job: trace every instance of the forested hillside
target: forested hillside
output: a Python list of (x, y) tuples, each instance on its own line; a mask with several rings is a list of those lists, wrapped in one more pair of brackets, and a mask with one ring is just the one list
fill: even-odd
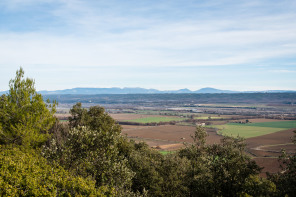
[(94, 106), (87, 109), (82, 108), (81, 103), (75, 104), (70, 111), (69, 124), (61, 123), (53, 116), (56, 110), (57, 103), (48, 101), (44, 103), (42, 95), (37, 93), (34, 86), (34, 80), (24, 77), (24, 71), (21, 69), (16, 72), (16, 77), (10, 81), (8, 93), (0, 97), (0, 196), (7, 196), (286, 196), (291, 196), (295, 195), (296, 173), (296, 157), (283, 154), (281, 161), (283, 165), (283, 173), (268, 175), (268, 179), (259, 177), (261, 169), (244, 153), (245, 143), (242, 138), (223, 137), (221, 144), (207, 145), (206, 140), (207, 134), (203, 128), (197, 127), (192, 136), (195, 142), (174, 153), (163, 155), (156, 150), (150, 148), (143, 142), (138, 143), (129, 140), (121, 134), (121, 127), (99, 106)]

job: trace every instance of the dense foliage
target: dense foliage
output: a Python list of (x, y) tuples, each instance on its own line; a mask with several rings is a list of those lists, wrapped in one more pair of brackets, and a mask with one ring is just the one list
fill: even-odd
[(34, 86), (34, 80), (28, 78), (23, 80), (24, 72), (22, 68), (16, 72), (16, 78), (12, 80), (8, 83), (10, 88), (8, 95), (2, 95), (0, 99), (0, 123), (2, 126), (2, 130), (0, 134), (0, 143), (3, 144), (15, 143), (16, 144), (22, 144), (27, 146), (31, 145), (35, 146), (40, 144), (47, 140), (48, 134), (47, 136), (48, 131), (54, 123), (55, 119), (53, 115), (55, 112), (56, 103), (50, 104), (43, 101), (42, 95), (37, 93)]
[[(245, 145), (243, 139), (239, 138), (226, 137), (222, 139), (221, 144), (207, 145), (205, 140), (206, 134), (205, 129), (198, 127), (193, 137), (195, 142), (194, 144), (188, 146), (179, 152), (180, 157), (187, 157), (190, 161), (190, 167), (187, 181), (192, 197), (196, 194), (204, 196), (239, 196), (249, 194), (247, 195), (257, 196), (257, 191), (262, 191), (258, 194), (266, 196), (275, 191), (275, 185), (270, 181), (263, 180), (258, 176), (260, 169), (244, 152)], [(252, 183), (256, 180), (256, 184)]]
[(28, 149), (23, 149), (18, 147), (6, 146), (0, 146), (0, 195), (3, 196), (104, 196), (105, 193), (112, 192), (105, 187), (100, 187), (96, 189), (94, 180), (88, 179), (83, 179), (82, 177), (73, 175), (57, 165), (49, 165), (45, 158), (41, 157), (36, 151)]
[(0, 106), (0, 196), (7, 196), (286, 196), (293, 196), (295, 192), (296, 174), (295, 155), (283, 155), (281, 159), (283, 166), (283, 173), (270, 175), (268, 179), (260, 178), (259, 174), (261, 170), (244, 152), (245, 144), (242, 138), (225, 137), (220, 144), (207, 145), (206, 140), (207, 132), (202, 128), (198, 126), (193, 136), (194, 143), (187, 144), (185, 148), (177, 152), (165, 156), (152, 149), (144, 142), (136, 143), (121, 135), (121, 127), (105, 112), (104, 108), (97, 106), (86, 109), (82, 107), (81, 102), (74, 105), (70, 112), (69, 124), (63, 124), (54, 118), (55, 102), (51, 105), (44, 103), (41, 95), (37, 93), (34, 87), (34, 81), (30, 79), (23, 79), (24, 72), (20, 68), (15, 79), (10, 81), (10, 93), (1, 97)]
[[(43, 152), (44, 156), (53, 162), (56, 161), (66, 169), (78, 175), (85, 177), (91, 176), (96, 182), (97, 186), (105, 185), (114, 187), (118, 190), (122, 190), (129, 189), (131, 184), (131, 179), (134, 173), (127, 167), (127, 160), (123, 156), (119, 155), (118, 146), (118, 142), (122, 136), (116, 131), (113, 132), (112, 127), (108, 130), (100, 130), (103, 128), (92, 129), (86, 125), (82, 126), (78, 125), (77, 127), (70, 128), (69, 130), (58, 133), (54, 133), (53, 137), (45, 147), (44, 145)], [(62, 137), (58, 140), (58, 136)]]

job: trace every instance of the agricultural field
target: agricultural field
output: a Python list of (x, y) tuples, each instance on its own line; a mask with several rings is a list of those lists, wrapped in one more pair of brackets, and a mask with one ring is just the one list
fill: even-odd
[(148, 117), (135, 119), (127, 120), (128, 122), (145, 123), (157, 123), (164, 122), (177, 121), (181, 121), (186, 120), (186, 118), (174, 117), (167, 117), (163, 116), (165, 117)]
[(248, 123), (244, 124), (238, 123), (230, 123), (223, 125), (211, 125), (211, 127), (214, 127), (218, 129), (218, 134), (231, 136), (235, 137), (238, 136), (242, 137), (247, 138), (255, 137), (272, 133), (288, 129), (295, 128), (296, 128), (296, 121), (274, 121), (272, 122), (266, 122)]
[[(277, 172), (279, 169), (278, 157), (281, 153), (281, 149), (285, 149), (289, 155), (296, 152), (296, 146), (291, 143), (291, 138), (294, 134), (293, 132), (296, 128), (296, 120), (281, 120), (281, 116), (274, 116), (271, 118), (265, 118), (265, 115), (260, 115), (260, 110), (265, 111), (274, 110), (279, 110), (282, 108), (275, 106), (270, 107), (265, 105), (243, 105), (239, 104), (235, 105), (219, 105), (204, 104), (198, 108), (186, 107), (188, 108), (179, 107), (164, 109), (166, 108), (149, 107), (142, 109), (142, 106), (138, 109), (133, 106), (132, 108), (126, 108), (122, 107), (118, 109), (115, 107), (110, 110), (106, 109), (112, 118), (114, 118), (122, 126), (122, 135), (126, 135), (128, 138), (137, 142), (144, 141), (151, 147), (159, 151), (163, 154), (168, 154), (184, 147), (185, 145), (193, 142), (192, 137), (196, 128), (196, 124), (201, 123), (210, 124), (205, 128), (208, 134), (207, 141), (208, 144), (220, 143), (224, 135), (240, 136), (246, 138), (246, 152), (256, 161), (259, 166), (265, 167), (261, 175), (266, 177), (265, 172)], [(56, 115), (59, 119), (64, 120), (70, 115), (66, 113), (61, 113)], [(257, 111), (251, 115), (243, 115), (246, 112)], [(176, 125), (168, 125), (172, 121), (176, 121)], [(157, 124), (161, 122), (167, 122), (164, 125)], [(129, 123), (136, 123), (140, 125), (129, 125)], [(291, 117), (296, 113), (290, 110), (293, 114), (288, 116)], [(192, 109), (199, 109), (195, 112), (192, 112)]]
[(239, 125), (228, 124), (224, 125), (214, 125), (214, 127), (218, 128), (218, 134), (229, 136), (233, 136), (234, 137), (238, 136), (246, 138), (254, 137), (268, 134), (284, 130), (284, 128), (278, 128), (260, 127), (249, 126)]
[(170, 151), (160, 150), (159, 152), (163, 155), (165, 155), (173, 153), (175, 151)]
[(295, 153), (296, 145), (292, 143), (291, 139), (294, 135), (293, 131), (296, 130), (296, 121), (286, 121), (271, 119), (250, 119), (250, 123), (240, 124), (242, 123), (229, 123), (221, 125), (210, 125), (218, 129), (217, 133), (221, 135), (240, 136), (246, 138), (247, 151), (253, 158), (259, 166), (264, 167), (262, 171), (261, 176), (266, 176), (266, 172), (276, 172), (280, 169), (279, 167), (278, 158), (281, 154), (281, 150), (286, 150), (287, 154), (291, 154)]
[[(122, 125), (122, 133), (127, 135), (130, 138), (136, 141), (144, 141), (152, 147), (157, 147), (162, 150), (175, 150), (183, 147), (183, 143), (192, 143), (193, 141), (191, 137), (194, 134), (195, 128), (194, 126), (182, 126), (172, 125), (150, 126), (142, 126), (126, 125)], [(213, 132), (209, 129), (207, 140), (208, 144), (219, 143), (222, 137)]]
[(71, 114), (67, 113), (56, 113), (55, 116), (56, 117), (61, 120), (66, 119), (68, 119), (69, 116), (70, 118)]
[[(257, 118), (253, 119), (249, 119), (249, 123), (256, 123), (271, 122), (277, 122), (282, 121), (284, 120), (270, 119), (260, 118)], [(243, 122), (247, 120), (244, 119), (239, 120), (237, 121), (243, 121)], [(234, 122), (235, 124), (235, 121), (231, 121)]]
[[(225, 128), (217, 133), (217, 129), (205, 127), (208, 133), (207, 142), (209, 144), (219, 143), (222, 138), (221, 131), (224, 135), (226, 134), (236, 136), (238, 135), (246, 138), (246, 152), (256, 161), (259, 166), (264, 167), (260, 176), (266, 176), (266, 172), (275, 172), (279, 171), (279, 167), (278, 158), (281, 153), (281, 149), (286, 149), (288, 154), (295, 153), (296, 147), (295, 145), (291, 143), (291, 138), (294, 134), (293, 131), (296, 126), (296, 121), (286, 121), (271, 119), (258, 118), (256, 119), (249, 119), (250, 123), (245, 124), (223, 121), (218, 121), (212, 120), (216, 127)], [(173, 125), (151, 126), (122, 125), (122, 132), (130, 138), (136, 141), (145, 141), (149, 146), (158, 150), (163, 154), (168, 154), (172, 151), (175, 151), (185, 146), (184, 143), (192, 143), (193, 141), (191, 137), (195, 130), (195, 126), (189, 125), (189, 122), (187, 126)], [(247, 119), (235, 120), (238, 121), (244, 121)]]
[(168, 110), (137, 110), (134, 112), (138, 114), (151, 115), (165, 115), (169, 116), (184, 115), (182, 114), (174, 111)]
[(278, 128), (286, 128), (284, 129), (296, 128), (296, 121), (275, 121), (271, 122), (264, 122), (252, 123), (244, 124), (247, 126), (257, 127), (261, 127)]
[(136, 119), (146, 118), (155, 117), (160, 117), (162, 116), (156, 115), (146, 115), (142, 114), (130, 113), (118, 113), (114, 114), (110, 113), (110, 116), (114, 119), (118, 121), (126, 121)]
[(291, 139), (294, 135), (294, 129), (285, 130), (265, 135), (250, 138), (246, 139), (247, 147), (247, 151), (253, 158), (259, 166), (264, 167), (261, 173), (261, 176), (265, 177), (267, 172), (273, 173), (279, 171), (280, 167), (278, 160), (278, 158), (281, 154), (282, 150), (286, 150), (287, 154), (295, 154), (296, 145), (291, 143)]
[(140, 114), (130, 113), (128, 114), (110, 114), (115, 120), (125, 122), (144, 123), (142, 124), (149, 123), (154, 123), (167, 122), (174, 121), (178, 122), (179, 121), (183, 121), (187, 119), (179, 116), (170, 116), (154, 115), (150, 115)]

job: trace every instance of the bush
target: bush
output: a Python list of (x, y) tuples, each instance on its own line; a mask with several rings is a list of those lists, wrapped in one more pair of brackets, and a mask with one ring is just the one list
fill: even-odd
[(17, 147), (7, 146), (0, 146), (0, 195), (3, 196), (98, 196), (113, 195), (114, 191), (106, 187), (95, 188), (95, 181), (89, 179), (85, 179), (79, 176), (74, 176), (57, 165), (53, 164), (49, 165), (46, 160), (33, 150), (25, 149)]
[(203, 196), (235, 196), (246, 195), (265, 196), (275, 191), (275, 186), (271, 181), (260, 179), (259, 176), (260, 169), (253, 160), (244, 153), (245, 144), (242, 138), (223, 137), (221, 144), (206, 145), (206, 134), (204, 129), (198, 126), (194, 136), (194, 144), (188, 146), (184, 149), (180, 150), (178, 154), (182, 158), (187, 158), (190, 162), (190, 167), (188, 171), (188, 176), (187, 180), (189, 189), (192, 196), (202, 195)]
[(76, 104), (71, 110), (72, 116), (70, 119), (70, 129), (64, 128), (60, 126), (56, 126), (57, 130), (50, 141), (43, 147), (43, 153), (45, 157), (52, 161), (57, 161), (66, 169), (78, 175), (85, 177), (93, 177), (96, 181), (96, 186), (101, 186), (105, 185), (112, 186), (118, 191), (122, 191), (130, 189), (131, 184), (131, 180), (134, 174), (127, 166), (127, 161), (124, 156), (120, 155), (118, 146), (124, 138), (120, 135), (120, 126), (116, 124), (114, 120), (100, 107), (93, 107), (88, 110), (81, 108), (81, 104)]
[(129, 153), (127, 155), (128, 163), (129, 167), (135, 174), (132, 180), (132, 190), (141, 192), (147, 190), (150, 197), (151, 196), (163, 196), (162, 194), (163, 192), (161, 188), (163, 183), (163, 179), (159, 173), (163, 157), (158, 151), (151, 149), (144, 141), (139, 143), (133, 143), (133, 146), (129, 149)]

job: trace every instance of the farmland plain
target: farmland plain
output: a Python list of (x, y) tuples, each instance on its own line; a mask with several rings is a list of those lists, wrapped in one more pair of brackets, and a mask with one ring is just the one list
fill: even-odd
[(288, 129), (295, 128), (296, 128), (296, 121), (274, 121), (272, 122), (249, 123), (243, 123), (245, 124), (237, 123), (230, 123), (223, 125), (213, 125), (210, 127), (214, 127), (218, 129), (218, 133), (222, 135), (232, 136), (234, 137), (238, 136), (246, 138), (255, 137), (272, 133)]
[(258, 127), (262, 127), (279, 128), (286, 128), (284, 129), (296, 128), (296, 121), (275, 121), (271, 122), (265, 122), (249, 123), (244, 125), (247, 126)]
[(208, 134), (207, 139), (208, 144), (220, 143), (224, 135), (242, 136), (246, 138), (246, 153), (250, 155), (260, 166), (265, 167), (264, 171), (275, 172), (279, 170), (277, 158), (281, 153), (281, 149), (286, 149), (289, 154), (295, 153), (296, 148), (294, 144), (291, 144), (291, 138), (296, 127), (296, 94), (186, 94), (169, 94), (165, 95), (93, 95), (89, 96), (85, 95), (80, 96), (76, 95), (71, 97), (66, 95), (57, 97), (62, 109), (58, 117), (64, 121), (69, 114), (66, 109), (78, 101), (82, 102), (83, 106), (87, 108), (96, 105), (103, 106), (106, 110), (122, 127), (122, 135), (126, 135), (130, 139), (138, 142), (143, 140), (151, 147), (163, 152), (163, 154), (168, 154), (172, 151), (175, 151), (193, 142), (192, 135), (193, 135), (197, 125), (206, 124), (205, 128)]

